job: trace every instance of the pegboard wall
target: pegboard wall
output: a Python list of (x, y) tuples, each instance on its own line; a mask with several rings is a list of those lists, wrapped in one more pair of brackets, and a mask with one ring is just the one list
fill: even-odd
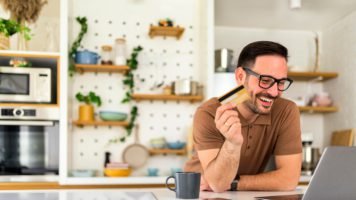
[[(184, 0), (173, 0), (169, 1), (161, 0), (131, 0), (125, 1), (109, 0), (97, 1), (78, 0), (70, 2), (69, 41), (73, 42), (79, 32), (80, 25), (74, 19), (78, 16), (86, 16), (88, 20), (88, 31), (83, 40), (81, 48), (100, 53), (102, 45), (113, 45), (116, 38), (125, 38), (128, 58), (134, 46), (142, 45), (143, 49), (138, 58), (139, 64), (138, 69), (134, 71), (135, 83), (134, 93), (157, 94), (162, 93), (162, 88), (153, 87), (159, 84), (170, 85), (172, 81), (185, 78), (201, 82), (199, 72), (196, 30), (196, 6), (194, 1)], [(76, 74), (71, 81), (71, 91), (69, 95), (69, 102), (72, 102), (70, 116), (71, 120), (77, 119), (79, 103), (75, 99), (75, 95), (78, 91), (85, 93), (93, 91), (102, 97), (103, 105), (96, 109), (96, 114), (101, 110), (129, 112), (132, 105), (137, 105), (139, 110), (136, 123), (139, 124), (139, 142), (148, 147), (150, 138), (165, 137), (167, 141), (186, 141), (188, 132), (193, 120), (194, 111), (200, 103), (192, 103), (185, 101), (146, 101), (134, 102), (130, 105), (120, 103), (126, 90), (122, 82), (124, 75), (115, 73), (86, 73), (84, 74)], [(110, 151), (112, 160), (120, 163), (123, 149), (135, 141), (131, 135), (125, 143), (108, 144), (109, 140), (125, 134), (125, 129), (120, 127), (100, 126), (96, 127), (88, 126), (81, 128), (73, 126), (69, 134), (70, 157), (68, 169), (90, 169), (103, 170), (104, 158), (105, 151)], [(133, 175), (146, 176), (148, 167), (159, 167), (159, 176), (170, 175), (171, 168), (183, 167), (186, 157), (171, 155), (151, 156), (147, 164), (143, 167), (134, 171)], [(173, 37), (161, 37), (149, 38), (148, 33), (150, 24), (157, 24), (158, 20), (166, 17), (172, 18), (175, 24), (185, 28), (185, 31), (180, 40)]]

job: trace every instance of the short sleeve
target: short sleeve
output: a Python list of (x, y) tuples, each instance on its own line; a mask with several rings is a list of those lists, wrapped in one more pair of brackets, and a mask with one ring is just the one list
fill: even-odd
[(283, 113), (282, 119), (283, 118), (285, 120), (281, 120), (281, 123), (279, 124), (280, 128), (278, 131), (278, 136), (274, 150), (274, 154), (277, 155), (284, 155), (301, 153), (302, 151), (301, 133), (300, 122), (300, 115), (298, 107), (294, 103), (290, 103), (286, 108)]
[(203, 107), (199, 107), (201, 108), (198, 108), (194, 116), (193, 133), (194, 142), (194, 146), (196, 150), (203, 150), (221, 148), (225, 140), (223, 136), (216, 127), (214, 120), (215, 116), (216, 109), (211, 110)]

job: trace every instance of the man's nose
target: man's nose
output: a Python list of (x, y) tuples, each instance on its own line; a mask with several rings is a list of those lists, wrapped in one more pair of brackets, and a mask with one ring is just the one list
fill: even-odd
[(269, 88), (267, 92), (268, 92), (268, 94), (274, 97), (277, 97), (279, 95), (278, 84), (276, 81), (272, 86), (273, 87)]

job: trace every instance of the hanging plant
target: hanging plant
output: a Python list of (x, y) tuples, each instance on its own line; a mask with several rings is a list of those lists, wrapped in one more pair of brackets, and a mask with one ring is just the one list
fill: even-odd
[[(134, 83), (134, 79), (133, 70), (136, 70), (139, 63), (138, 64), (137, 58), (139, 54), (143, 49), (140, 45), (134, 48), (132, 53), (131, 54), (130, 59), (127, 60), (127, 65), (128, 65), (130, 69), (125, 75), (125, 77), (122, 83), (128, 87), (128, 91), (125, 93), (125, 97), (123, 98), (121, 102), (123, 103), (127, 103), (131, 102), (132, 98), (133, 90), (135, 85)], [(110, 143), (125, 142), (127, 137), (131, 135), (137, 116), (138, 110), (137, 106), (133, 106), (131, 109), (130, 113), (130, 117), (129, 124), (126, 128), (126, 135), (125, 135), (120, 138), (111, 139), (109, 142)]]
[(69, 65), (68, 69), (70, 77), (71, 76), (73, 76), (75, 72), (75, 64), (74, 59), (80, 45), (84, 36), (87, 32), (88, 28), (87, 22), (87, 18), (85, 17), (76, 17), (76, 21), (80, 24), (81, 28), (80, 32), (76, 39), (73, 43), (69, 52)]
[(134, 85), (134, 81), (133, 70), (136, 70), (138, 65), (137, 57), (140, 51), (141, 51), (144, 49), (140, 46), (134, 48), (132, 53), (130, 59), (127, 60), (127, 65), (128, 65), (130, 69), (127, 74), (126, 72), (125, 78), (122, 83), (128, 87), (128, 91), (127, 91), (123, 100), (122, 99), (122, 103), (127, 103), (131, 101), (132, 100), (132, 96)]

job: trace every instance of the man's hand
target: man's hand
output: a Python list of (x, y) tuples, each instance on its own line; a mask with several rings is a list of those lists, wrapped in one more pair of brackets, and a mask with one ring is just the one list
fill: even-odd
[(221, 106), (217, 109), (215, 119), (215, 123), (217, 128), (225, 138), (226, 140), (227, 141), (235, 145), (241, 146), (243, 142), (243, 137), (241, 131), (241, 125), (240, 120), (238, 116), (238, 112), (234, 109), (237, 105), (233, 103), (229, 103)]

